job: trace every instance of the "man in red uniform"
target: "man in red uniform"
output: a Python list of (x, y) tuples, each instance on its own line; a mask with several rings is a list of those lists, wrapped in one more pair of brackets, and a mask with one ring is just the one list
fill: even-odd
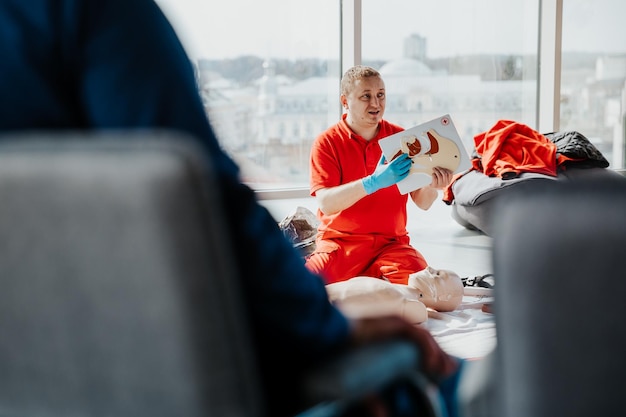
[[(328, 284), (363, 275), (387, 279), (391, 282), (407, 284), (409, 274), (425, 269), (428, 265), (423, 256), (412, 246), (406, 229), (408, 194), (402, 195), (394, 185), (408, 175), (412, 164), (411, 159), (405, 154), (388, 163), (382, 155), (379, 140), (405, 129), (383, 120), (385, 105), (385, 85), (380, 74), (375, 69), (365, 66), (355, 66), (347, 71), (342, 78), (340, 100), (345, 110), (342, 120), (322, 133), (313, 144), (311, 154), (311, 195), (316, 197), (319, 207), (318, 214), (320, 222), (316, 251), (307, 258), (306, 265), (308, 269), (321, 275)], [(417, 206), (424, 210), (429, 209), (441, 190), (452, 181), (452, 172), (445, 168), (433, 168), (433, 179), (431, 184), (410, 193), (411, 198)]]

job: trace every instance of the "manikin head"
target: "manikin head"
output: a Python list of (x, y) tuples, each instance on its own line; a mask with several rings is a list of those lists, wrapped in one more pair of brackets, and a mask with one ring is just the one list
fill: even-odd
[(409, 275), (408, 286), (413, 289), (418, 290), (420, 294), (420, 301), (429, 308), (442, 312), (455, 310), (462, 302), (464, 290), (461, 278), (454, 272), (447, 270), (437, 270), (428, 266), (425, 270)]

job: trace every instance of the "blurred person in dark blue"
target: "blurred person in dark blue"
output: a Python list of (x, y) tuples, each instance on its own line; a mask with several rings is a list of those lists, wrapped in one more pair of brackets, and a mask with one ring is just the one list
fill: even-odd
[(427, 331), (413, 326), (396, 317), (356, 321), (349, 321), (329, 303), (322, 280), (305, 269), (303, 261), (282, 234), (272, 216), (257, 202), (253, 191), (240, 182), (238, 167), (221, 149), (211, 128), (199, 95), (192, 65), (172, 27), (153, 0), (2, 0), (0, 4), (0, 98), (0, 132), (32, 130), (84, 130), (164, 128), (186, 132), (196, 138), (206, 150), (216, 168), (240, 271), (262, 380), (272, 415), (283, 415), (293, 411), (289, 402), (292, 381), (312, 363), (329, 356), (346, 346), (401, 336), (414, 340), (422, 350), (424, 371), (435, 378), (454, 374), (458, 362), (443, 352)]

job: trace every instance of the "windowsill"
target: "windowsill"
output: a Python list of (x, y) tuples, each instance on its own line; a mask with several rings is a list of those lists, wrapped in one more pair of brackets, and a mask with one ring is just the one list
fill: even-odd
[(266, 189), (256, 189), (255, 192), (259, 200), (276, 200), (293, 199), (306, 198), (310, 197), (309, 189), (305, 187), (299, 188), (288, 188)]
[[(258, 188), (253, 184), (247, 184), (254, 189), (258, 199), (261, 200), (274, 200), (297, 199), (305, 199), (311, 197), (309, 189), (307, 187), (275, 188)], [(626, 177), (626, 168), (622, 168), (620, 169), (612, 169), (616, 172)]]

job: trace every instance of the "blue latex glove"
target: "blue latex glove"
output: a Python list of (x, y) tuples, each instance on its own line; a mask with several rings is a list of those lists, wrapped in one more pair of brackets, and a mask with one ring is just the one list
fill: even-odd
[(412, 161), (406, 153), (403, 154), (396, 158), (390, 163), (386, 164), (384, 155), (383, 154), (373, 174), (363, 178), (362, 182), (365, 190), (368, 195), (377, 191), (395, 184), (408, 176), (412, 165)]

